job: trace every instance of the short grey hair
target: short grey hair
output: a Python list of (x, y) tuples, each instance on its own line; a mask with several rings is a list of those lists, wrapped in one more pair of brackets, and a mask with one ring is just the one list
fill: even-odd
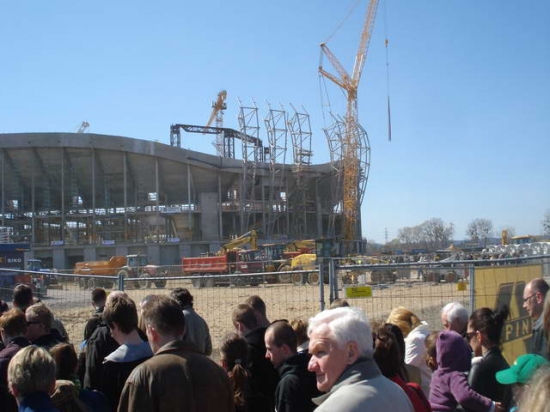
[(33, 344), (22, 349), (14, 355), (9, 364), (7, 374), (9, 386), (16, 389), (19, 399), (28, 394), (36, 392), (42, 392), (48, 394), (53, 389), (56, 379), (56, 365), (54, 359), (48, 351)]
[(359, 308), (349, 307), (340, 307), (334, 309), (326, 310), (309, 319), (308, 336), (314, 331), (324, 325), (328, 327), (330, 335), (334, 340), (337, 346), (341, 348), (344, 345), (352, 341), (357, 344), (358, 351), (360, 356), (371, 359), (373, 355), (373, 340), (372, 331), (366, 316)]
[(455, 319), (459, 319), (461, 321), (466, 325), (468, 323), (469, 315), (468, 311), (461, 303), (457, 302), (451, 302), (444, 306), (441, 312), (441, 316), (446, 315), (447, 319), (447, 322), (452, 323)]

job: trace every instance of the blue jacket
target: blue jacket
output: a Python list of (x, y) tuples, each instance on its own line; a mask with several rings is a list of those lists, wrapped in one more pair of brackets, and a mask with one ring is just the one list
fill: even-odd
[(58, 412), (60, 411), (53, 406), (50, 396), (48, 394), (41, 392), (37, 392), (30, 394), (26, 395), (21, 401), (19, 405), (19, 412)]

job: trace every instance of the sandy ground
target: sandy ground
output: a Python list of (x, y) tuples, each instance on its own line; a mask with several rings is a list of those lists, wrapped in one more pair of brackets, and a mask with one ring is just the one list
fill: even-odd
[[(255, 287), (217, 287), (193, 289), (187, 280), (173, 280), (163, 289), (128, 290), (129, 295), (137, 302), (150, 294), (166, 294), (174, 287), (188, 287), (194, 296), (196, 312), (203, 316), (209, 325), (215, 350), (212, 357), (217, 358), (217, 349), (220, 341), (226, 333), (233, 331), (231, 316), (233, 309), (251, 295), (259, 295), (266, 303), (269, 320), (301, 318), (306, 320), (320, 310), (322, 300), (328, 307), (329, 291), (326, 285), (323, 291), (325, 297), (321, 297), (321, 288), (307, 285), (297, 286), (280, 284)], [(433, 284), (421, 282), (399, 282), (395, 284), (372, 288), (372, 297), (353, 299), (349, 299), (350, 304), (365, 310), (371, 321), (383, 321), (393, 307), (404, 306), (416, 313), (421, 319), (427, 321), (433, 329), (441, 328), (439, 314), (441, 309), (447, 302), (460, 301), (469, 306), (469, 288), (459, 291), (457, 283), (441, 284)], [(77, 286), (68, 284), (61, 293), (60, 302), (70, 301), (70, 307), (56, 304), (54, 308), (55, 315), (62, 320), (73, 343), (77, 346), (82, 340), (85, 321), (93, 312), (89, 299), (89, 291), (79, 291)], [(339, 291), (339, 297), (343, 297), (344, 291)], [(72, 298), (63, 299), (64, 293)]]

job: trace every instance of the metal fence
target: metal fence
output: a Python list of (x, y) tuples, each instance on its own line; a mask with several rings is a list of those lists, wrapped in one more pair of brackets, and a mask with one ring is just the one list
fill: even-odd
[[(459, 301), (468, 308), (472, 308), (475, 290), (471, 287), (476, 268), (491, 265), (520, 265), (519, 259), (506, 259), (498, 261), (459, 261), (439, 263), (363, 264), (350, 265), (338, 260), (331, 260), (319, 269), (317, 278), (328, 280), (317, 285), (298, 282), (297, 278), (307, 279), (309, 271), (287, 272), (283, 280), (295, 279), (295, 283), (280, 283), (280, 273), (270, 273), (247, 275), (243, 274), (205, 277), (177, 276), (142, 278), (125, 278), (121, 276), (101, 276), (77, 275), (70, 273), (52, 273), (47, 290), (40, 298), (64, 324), (73, 343), (78, 344), (82, 340), (85, 322), (92, 312), (90, 291), (92, 286), (104, 286), (109, 290), (116, 289), (125, 290), (137, 304), (149, 294), (167, 294), (175, 287), (186, 287), (193, 293), (195, 310), (208, 322), (215, 348), (226, 333), (234, 330), (231, 318), (234, 308), (251, 295), (258, 295), (265, 301), (269, 320), (302, 318), (306, 320), (328, 306), (335, 298), (346, 298), (350, 305), (362, 308), (372, 321), (384, 321), (393, 307), (405, 306), (434, 329), (441, 328), (440, 311), (444, 305), (452, 301)], [(348, 297), (353, 290), (364, 286), (370, 290), (370, 296)], [(535, 261), (543, 263), (545, 276), (549, 276), (550, 256)], [(165, 273), (175, 273), (175, 269), (167, 267)], [(34, 277), (43, 276), (38, 272), (31, 272)], [(4, 290), (4, 295), (11, 290)]]

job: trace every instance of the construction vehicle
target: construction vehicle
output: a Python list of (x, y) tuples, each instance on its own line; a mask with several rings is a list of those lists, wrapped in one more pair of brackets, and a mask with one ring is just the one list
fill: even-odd
[(312, 271), (309, 273), (293, 273), (291, 280), (294, 285), (301, 285), (306, 283), (313, 286), (318, 285), (320, 281), (319, 274), (319, 266), (323, 265), (324, 283), (328, 283), (328, 261), (332, 258), (341, 256), (341, 240), (334, 238), (315, 239), (315, 253), (304, 253), (292, 259), (291, 268), (294, 271), (303, 270)]
[(240, 275), (247, 275), (253, 273), (263, 273), (263, 265), (261, 252), (254, 250), (245, 250), (233, 249), (226, 252), (224, 255), (182, 258), (182, 271), (185, 276), (194, 276), (192, 283), (194, 288), (221, 286), (219, 285), (241, 286), (248, 284), (255, 287), (263, 281), (263, 276), (237, 276)]
[[(287, 243), (273, 244), (264, 244), (260, 246), (260, 250), (263, 252), (264, 262), (264, 268), (265, 272), (286, 272), (292, 270), (292, 262), (294, 258), (303, 254), (310, 254), (315, 251), (315, 240), (296, 240)], [(288, 283), (292, 281), (291, 275), (284, 273), (276, 277), (266, 277), (266, 281), (269, 283), (276, 283), (277, 280), (280, 283)]]
[(62, 287), (59, 284), (57, 277), (53, 273), (53, 269), (45, 268), (41, 259), (27, 259), (26, 265), (28, 271), (32, 271), (31, 275), (36, 283), (46, 292), (48, 288), (52, 289)]
[[(254, 229), (234, 239), (222, 246), (215, 256), (185, 257), (182, 258), (182, 270), (184, 275), (197, 277), (192, 282), (194, 287), (198, 288), (203, 287), (209, 287), (221, 285), (229, 285), (240, 286), (247, 283), (255, 286), (262, 282), (264, 278), (256, 276), (252, 277), (247, 276), (240, 278), (233, 276), (220, 276), (223, 275), (234, 275), (254, 273), (259, 273), (263, 272), (262, 252), (257, 250), (257, 233)], [(250, 250), (240, 249), (245, 245), (250, 245)]]
[[(76, 263), (74, 270), (75, 274), (83, 275), (110, 276), (110, 277), (121, 276), (124, 278), (141, 278), (130, 286), (143, 289), (151, 286), (151, 281), (147, 279), (150, 277), (165, 277), (167, 273), (158, 266), (148, 264), (147, 255), (135, 254), (124, 256), (113, 256), (107, 261), (96, 261), (80, 262)], [(104, 280), (94, 277), (88, 278), (79, 278), (78, 282), (81, 289), (92, 289), (95, 287), (116, 288), (118, 282), (112, 279)], [(153, 282), (157, 288), (163, 288), (167, 284), (165, 279), (155, 280)]]

